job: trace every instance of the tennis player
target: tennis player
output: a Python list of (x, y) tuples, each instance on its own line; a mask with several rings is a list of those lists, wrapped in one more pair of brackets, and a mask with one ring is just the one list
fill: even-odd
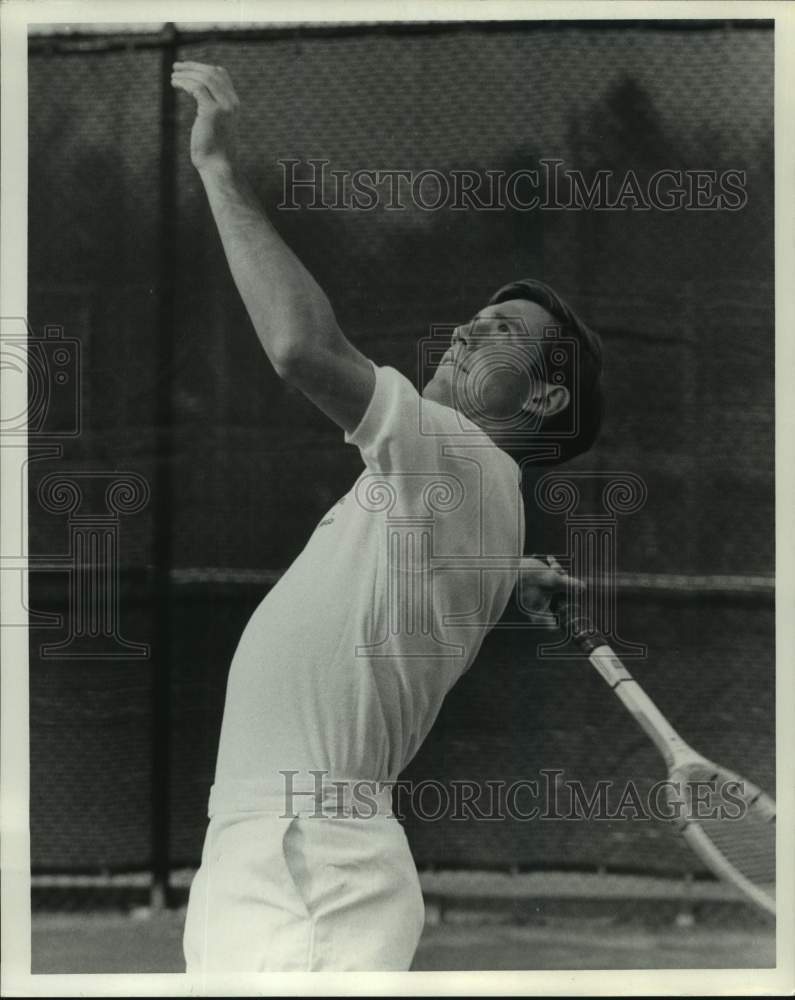
[[(471, 665), (487, 632), (502, 615), (521, 570), (525, 601), (540, 610), (570, 582), (558, 565), (522, 557), (525, 530), (520, 469), (514, 448), (517, 428), (535, 428), (547, 442), (561, 428), (556, 461), (590, 448), (601, 420), (598, 341), (551, 289), (537, 281), (520, 281), (500, 289), (473, 320), (460, 326), (422, 394), (391, 366), (377, 367), (342, 334), (326, 295), (278, 235), (240, 174), (235, 155), (236, 96), (229, 74), (221, 67), (183, 61), (174, 65), (172, 84), (195, 98), (197, 113), (191, 136), (191, 157), (205, 188), (231, 270), (266, 355), (280, 377), (299, 389), (341, 428), (345, 441), (360, 451), (365, 468), (351, 489), (320, 521), (302, 552), (252, 615), (233, 655), (201, 866), (192, 883), (184, 935), (187, 970), (198, 973), (304, 970), (408, 970), (422, 930), (424, 910), (419, 881), (402, 827), (392, 812), (390, 787), (424, 741), (450, 688)], [(547, 330), (558, 329), (579, 344), (577, 380), (543, 378)], [(579, 423), (570, 434), (575, 387)]]

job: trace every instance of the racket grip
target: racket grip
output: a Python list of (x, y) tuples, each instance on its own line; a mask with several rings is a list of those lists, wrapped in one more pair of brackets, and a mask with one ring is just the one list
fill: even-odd
[(557, 616), (559, 629), (569, 636), (582, 651), (587, 655), (600, 646), (607, 645), (607, 641), (603, 634), (598, 631), (587, 616), (579, 614), (576, 603), (570, 601), (567, 595), (562, 593), (553, 597), (550, 603), (550, 610)]

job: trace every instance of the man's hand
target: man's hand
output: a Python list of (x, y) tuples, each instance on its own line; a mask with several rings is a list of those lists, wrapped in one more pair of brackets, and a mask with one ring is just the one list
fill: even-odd
[(191, 135), (191, 158), (194, 165), (199, 171), (215, 168), (225, 168), (233, 165), (235, 154), (235, 122), (239, 101), (229, 74), (224, 68), (190, 61), (174, 63), (171, 80), (173, 86), (186, 92), (196, 100), (197, 112)]
[(570, 590), (577, 591), (584, 589), (580, 581), (568, 576), (555, 558), (551, 556), (542, 557), (530, 556), (522, 559), (519, 575), (519, 598), (522, 609), (532, 614), (550, 614), (550, 601), (559, 594), (566, 595)]

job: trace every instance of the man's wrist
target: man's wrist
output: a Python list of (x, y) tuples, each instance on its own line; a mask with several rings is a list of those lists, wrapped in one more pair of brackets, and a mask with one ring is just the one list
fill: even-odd
[(237, 172), (236, 167), (232, 160), (226, 157), (212, 157), (205, 162), (195, 166), (202, 180), (205, 184), (219, 181), (234, 181)]

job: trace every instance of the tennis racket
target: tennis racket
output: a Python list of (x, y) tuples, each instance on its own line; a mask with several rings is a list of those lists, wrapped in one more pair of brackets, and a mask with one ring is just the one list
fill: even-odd
[[(564, 595), (551, 601), (551, 609), (558, 617), (559, 627), (569, 635), (632, 715), (660, 752), (668, 769), (668, 800), (679, 831), (688, 845), (715, 875), (739, 889), (750, 901), (769, 914), (775, 914), (775, 802), (760, 789), (737, 774), (703, 757), (683, 740), (640, 686), (589, 619), (579, 615)], [(704, 801), (706, 790), (710, 799)]]

